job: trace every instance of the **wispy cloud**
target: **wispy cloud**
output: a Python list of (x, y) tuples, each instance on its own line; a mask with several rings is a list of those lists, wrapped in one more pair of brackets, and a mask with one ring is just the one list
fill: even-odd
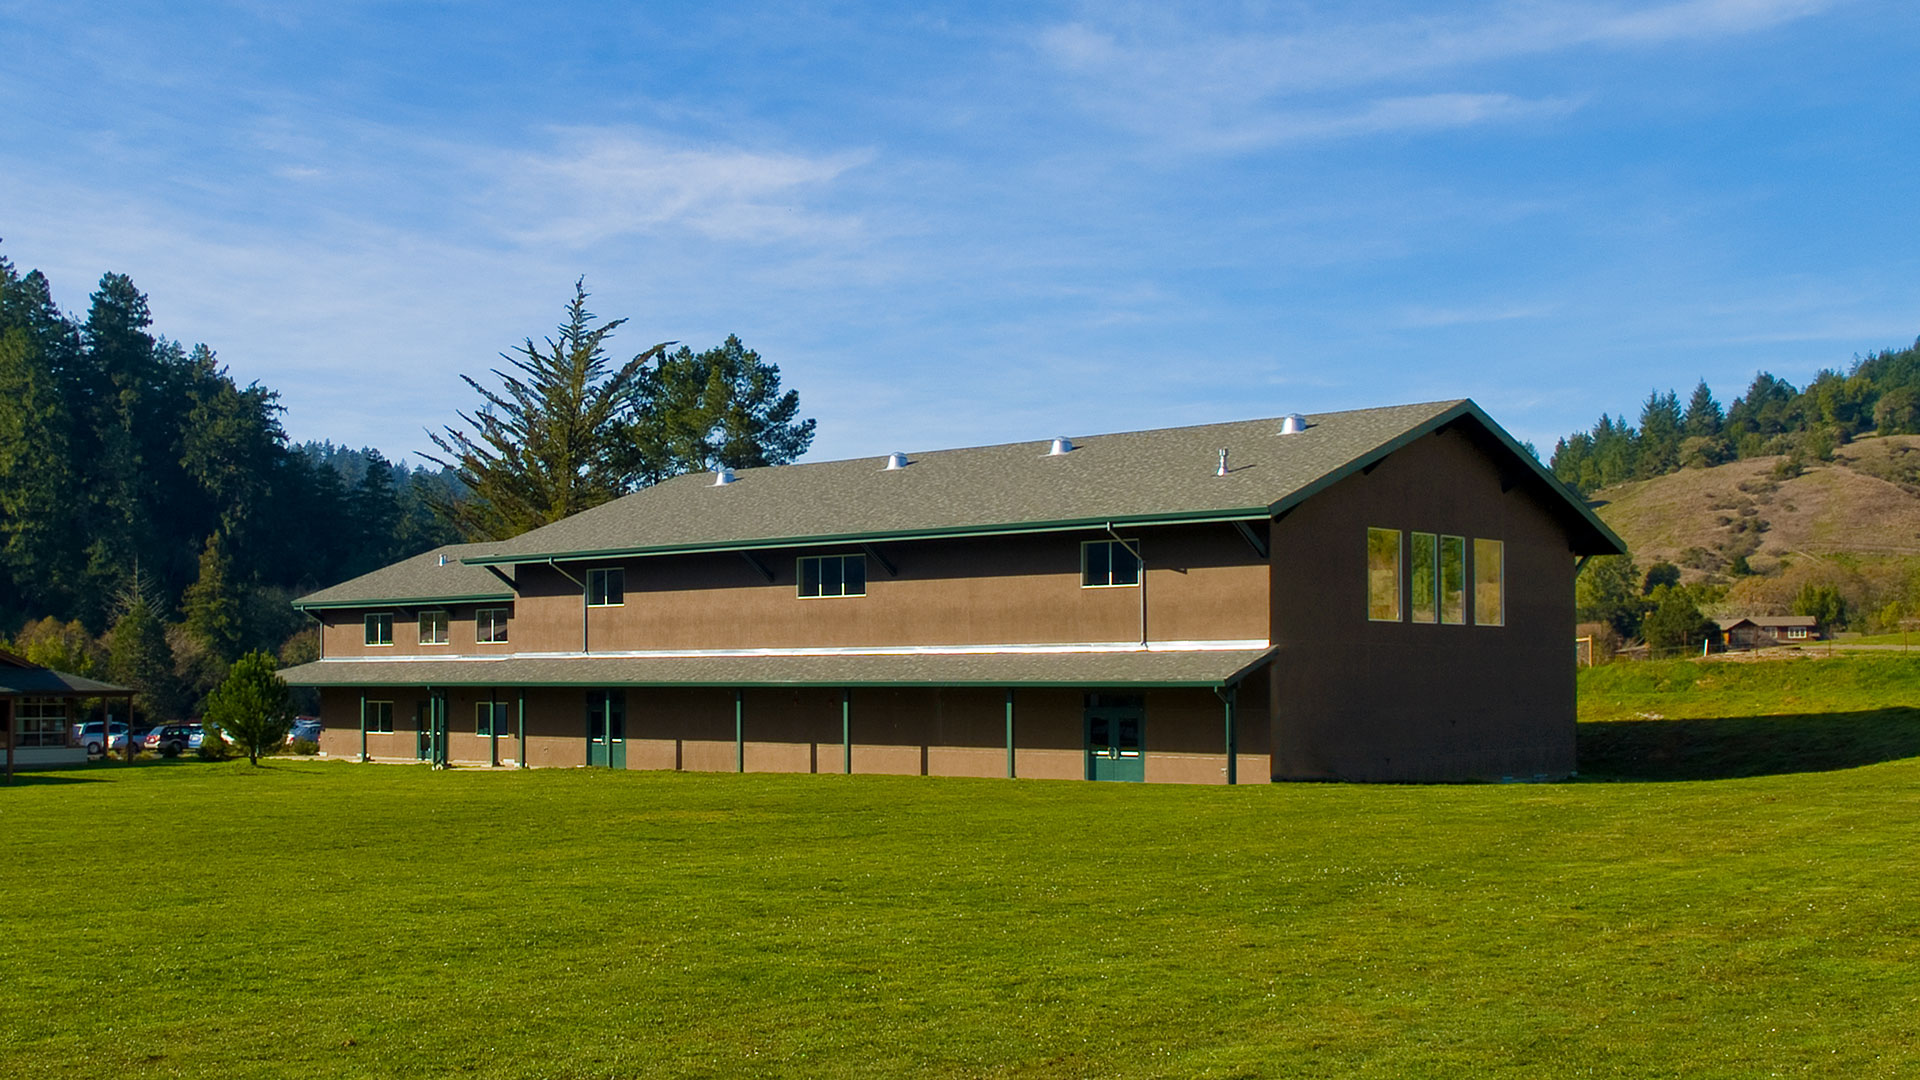
[(1531, 101), (1501, 93), (1437, 92), (1419, 95), (1389, 94), (1326, 112), (1309, 109), (1317, 97), (1583, 47), (1633, 47), (1751, 33), (1819, 13), (1845, 0), (1685, 0), (1649, 6), (1505, 2), (1465, 14), (1367, 22), (1306, 19), (1282, 32), (1258, 26), (1199, 26), (1162, 8), (1126, 9), (1046, 28), (1035, 39), (1039, 53), (1069, 79), (1069, 91), (1083, 107), (1121, 126), (1179, 143), (1224, 151), (1312, 138), (1332, 138), (1508, 122), (1567, 112), (1578, 103), (1568, 98)]
[(550, 150), (517, 152), (509, 161), (504, 180), (489, 199), (490, 210), (503, 230), (524, 242), (579, 246), (615, 237), (677, 226), (714, 239), (750, 243), (833, 236), (849, 238), (861, 228), (857, 217), (820, 211), (808, 202), (828, 184), (871, 159), (865, 151), (810, 155), (717, 146), (678, 146), (636, 131), (557, 127)]

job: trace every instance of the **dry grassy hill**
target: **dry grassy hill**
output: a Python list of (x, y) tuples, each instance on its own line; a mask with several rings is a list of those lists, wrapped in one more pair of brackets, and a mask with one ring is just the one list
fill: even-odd
[(1920, 436), (1865, 437), (1839, 449), (1831, 463), (1811, 463), (1800, 476), (1777, 476), (1782, 457), (1753, 458), (1707, 469), (1689, 469), (1651, 480), (1621, 484), (1593, 493), (1598, 513), (1627, 543), (1641, 567), (1663, 558), (1690, 570), (1689, 577), (1721, 573), (1739, 556), (1745, 556), (1754, 571), (1767, 574), (1785, 557), (1848, 554), (1866, 557), (1920, 556)]

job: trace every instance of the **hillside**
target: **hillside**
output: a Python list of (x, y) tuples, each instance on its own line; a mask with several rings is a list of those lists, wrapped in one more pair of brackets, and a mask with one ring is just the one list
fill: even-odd
[(1593, 493), (1598, 514), (1622, 536), (1641, 567), (1663, 558), (1685, 568), (1689, 578), (1722, 574), (1742, 555), (1756, 573), (1777, 570), (1782, 557), (1848, 555), (1870, 558), (1920, 556), (1920, 436), (1865, 437), (1838, 449), (1832, 462), (1810, 464), (1799, 476), (1775, 477), (1779, 456), (1751, 458), (1710, 468), (1691, 468), (1649, 480), (1618, 484)]

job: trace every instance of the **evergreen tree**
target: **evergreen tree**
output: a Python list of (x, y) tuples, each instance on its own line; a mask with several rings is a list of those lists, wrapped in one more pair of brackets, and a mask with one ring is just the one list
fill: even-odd
[(182, 602), (185, 630), (223, 669), (240, 655), (245, 639), (242, 598), (231, 576), (231, 566), (217, 536), (209, 536), (201, 553), (197, 580), (184, 592)]
[(435, 505), (469, 539), (504, 539), (606, 502), (625, 490), (613, 450), (616, 427), (632, 404), (644, 365), (673, 343), (657, 344), (614, 368), (604, 349), (607, 338), (627, 320), (615, 319), (595, 327), (582, 280), (578, 280), (566, 323), (540, 347), (530, 338), (503, 358), (518, 375), (493, 368), (504, 389), (496, 393), (470, 376), (461, 377), (485, 402), (477, 412), (459, 414), (469, 431), (450, 426), (428, 434), (443, 456), (427, 458), (453, 471), (469, 491), (468, 499)]
[(179, 720), (180, 703), (172, 650), (167, 640), (165, 628), (137, 576), (127, 591), (125, 607), (107, 635), (108, 669), (113, 681), (137, 691), (135, 703), (147, 717), (158, 720)]
[(1635, 475), (1642, 478), (1664, 475), (1678, 467), (1680, 443), (1682, 435), (1682, 414), (1675, 393), (1670, 390), (1663, 394), (1655, 390), (1644, 403), (1640, 420), (1640, 453), (1636, 462)]
[(276, 673), (273, 658), (265, 652), (254, 651), (236, 661), (226, 678), (208, 697), (205, 713), (208, 730), (207, 739), (217, 738), (216, 728), (230, 734), (252, 764), (257, 765), (259, 757), (278, 748), (289, 730), (293, 719), (290, 688)]
[(1690, 398), (1682, 420), (1682, 426), (1686, 436), (1701, 437), (1712, 437), (1720, 435), (1725, 419), (1723, 411), (1703, 378), (1698, 383)]
[(1655, 589), (1650, 599), (1652, 607), (1643, 620), (1642, 633), (1652, 657), (1698, 650), (1712, 628), (1710, 623), (1704, 618), (1687, 589), (1662, 585)]
[(1641, 623), (1649, 608), (1641, 590), (1642, 580), (1639, 570), (1629, 556), (1601, 556), (1591, 560), (1576, 582), (1576, 608), (1580, 622), (1604, 622), (1610, 625), (1623, 640), (1635, 638), (1641, 634)]
[(737, 336), (730, 335), (723, 344), (697, 354), (685, 346), (662, 358), (657, 368), (644, 373), (631, 418), (623, 423), (619, 443), (633, 485), (653, 484), (670, 476), (720, 467), (745, 468), (789, 463), (803, 454), (813, 440), (815, 420), (796, 420), (800, 401), (797, 391), (781, 391), (780, 369), (745, 347)]
[(1821, 585), (1809, 582), (1802, 587), (1793, 604), (1793, 614), (1811, 616), (1823, 627), (1838, 629), (1843, 626), (1847, 613), (1845, 601), (1836, 585)]

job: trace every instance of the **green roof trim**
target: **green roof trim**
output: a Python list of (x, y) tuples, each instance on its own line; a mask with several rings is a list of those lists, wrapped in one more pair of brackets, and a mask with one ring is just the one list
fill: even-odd
[(305, 599), (293, 601), (292, 605), (296, 610), (361, 609), (380, 607), (404, 607), (454, 603), (479, 602), (511, 602), (516, 599), (515, 594), (507, 592), (488, 594), (462, 595), (436, 595), (432, 596), (367, 599), (349, 599), (316, 602)]

